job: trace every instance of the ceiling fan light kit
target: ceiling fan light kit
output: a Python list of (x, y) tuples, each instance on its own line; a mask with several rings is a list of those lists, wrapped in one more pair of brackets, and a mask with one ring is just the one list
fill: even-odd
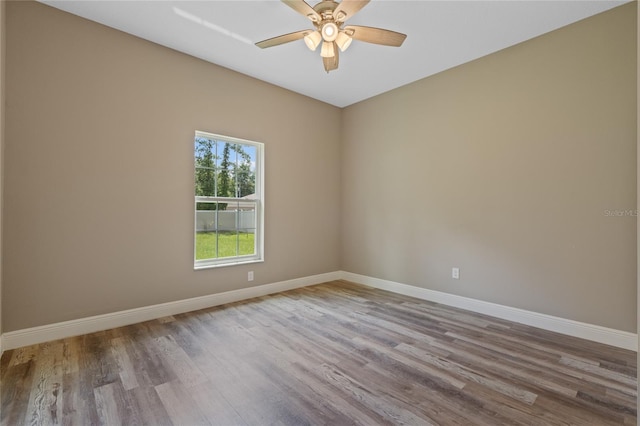
[(375, 44), (398, 47), (405, 41), (406, 35), (392, 31), (378, 28), (359, 26), (347, 26), (343, 28), (344, 22), (365, 6), (370, 0), (343, 0), (339, 3), (333, 0), (324, 0), (312, 7), (303, 0), (281, 0), (287, 5), (310, 20), (316, 28), (315, 30), (304, 30), (272, 38), (256, 43), (257, 47), (264, 48), (276, 46), (303, 38), (308, 48), (314, 52), (322, 41), (321, 55), (326, 73), (338, 68), (339, 59), (337, 46), (344, 53), (354, 39)]

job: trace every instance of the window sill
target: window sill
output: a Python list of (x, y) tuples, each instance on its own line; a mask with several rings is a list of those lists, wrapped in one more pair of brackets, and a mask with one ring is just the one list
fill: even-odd
[(247, 260), (243, 260), (226, 262), (222, 263), (212, 263), (208, 264), (206, 263), (198, 264), (194, 265), (194, 270), (201, 270), (206, 269), (219, 268), (233, 266), (246, 265), (248, 264), (263, 263), (265, 259), (249, 259)]

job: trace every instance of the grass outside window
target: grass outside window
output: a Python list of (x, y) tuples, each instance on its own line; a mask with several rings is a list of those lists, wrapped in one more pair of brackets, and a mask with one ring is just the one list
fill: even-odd
[(196, 260), (210, 259), (250, 255), (254, 254), (254, 234), (241, 232), (237, 233), (233, 232), (196, 232)]

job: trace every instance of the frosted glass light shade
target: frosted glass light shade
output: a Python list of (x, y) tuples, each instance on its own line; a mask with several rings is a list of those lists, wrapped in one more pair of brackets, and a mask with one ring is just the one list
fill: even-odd
[(307, 46), (310, 50), (315, 51), (322, 40), (322, 37), (319, 31), (314, 31), (304, 36), (304, 40)]
[(347, 49), (350, 45), (352, 41), (352, 38), (347, 35), (342, 31), (340, 31), (336, 39), (336, 43), (342, 52), (346, 51)]
[(338, 28), (336, 24), (332, 22), (328, 22), (323, 25), (322, 30), (322, 38), (327, 42), (331, 42), (335, 41), (337, 37), (339, 32)]
[(321, 57), (328, 58), (334, 57), (335, 55), (334, 45), (333, 42), (329, 42), (325, 41), (322, 45), (321, 53)]

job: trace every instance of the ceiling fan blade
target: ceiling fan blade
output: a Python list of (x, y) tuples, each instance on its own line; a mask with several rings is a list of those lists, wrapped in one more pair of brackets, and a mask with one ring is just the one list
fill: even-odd
[(310, 30), (303, 30), (283, 35), (268, 39), (255, 43), (259, 47), (264, 49), (265, 48), (271, 47), (298, 40), (303, 38), (306, 35), (312, 31)]
[(334, 19), (339, 22), (344, 22), (348, 19), (352, 17), (360, 10), (369, 3), (370, 0), (342, 0), (333, 12)]
[(320, 15), (308, 4), (303, 0), (280, 0), (284, 3), (296, 11), (309, 19), (314, 22), (320, 22), (322, 19)]
[(334, 46), (334, 52), (335, 52), (333, 57), (327, 58), (323, 57), (323, 62), (324, 68), (327, 73), (338, 68), (339, 60), (339, 50), (335, 42), (333, 42)]
[(377, 44), (397, 47), (401, 46), (407, 36), (404, 34), (388, 30), (378, 28), (361, 26), (345, 26), (344, 29), (346, 33), (356, 40)]

